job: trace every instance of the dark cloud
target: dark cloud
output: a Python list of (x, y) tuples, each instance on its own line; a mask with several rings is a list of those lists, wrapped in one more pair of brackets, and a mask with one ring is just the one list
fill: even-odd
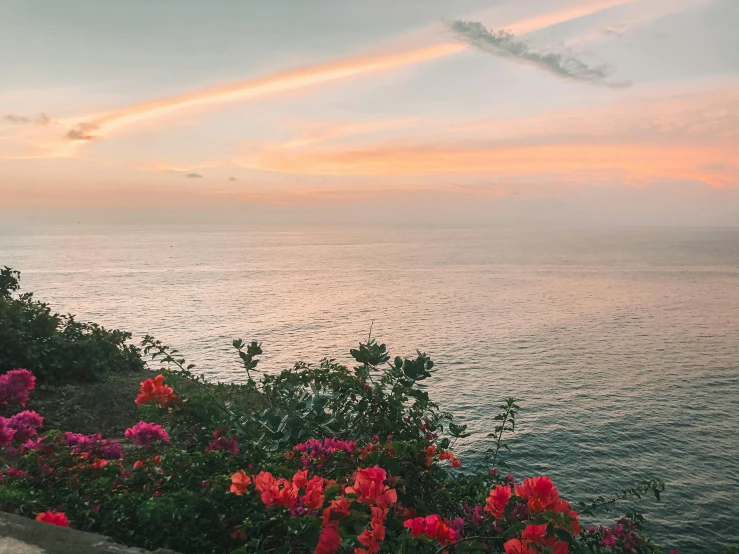
[(617, 83), (608, 81), (609, 73), (605, 67), (592, 67), (569, 54), (550, 52), (542, 52), (531, 49), (527, 42), (518, 38), (510, 32), (505, 30), (489, 30), (478, 22), (456, 20), (448, 24), (450, 28), (458, 38), (479, 49), (492, 54), (522, 63), (528, 63), (564, 79), (613, 87), (619, 87), (630, 86), (628, 82)]
[(32, 119), (28, 117), (11, 114), (7, 114), (9, 115), (4, 116), (4, 119), (12, 123), (22, 124), (31, 123)]
[(229, 181), (237, 181), (237, 178), (235, 177), (229, 177)]
[(203, 176), (201, 174), (197, 173), (189, 173), (185, 176), (188, 178), (202, 178)]
[(69, 130), (66, 135), (70, 140), (91, 141), (102, 138), (98, 135), (93, 132), (98, 130), (98, 125), (91, 123), (80, 123), (74, 128)]
[(36, 118), (25, 116), (13, 114), (8, 114), (3, 117), (4, 120), (12, 123), (19, 124), (29, 124), (48, 125), (51, 121), (46, 115), (42, 113)]

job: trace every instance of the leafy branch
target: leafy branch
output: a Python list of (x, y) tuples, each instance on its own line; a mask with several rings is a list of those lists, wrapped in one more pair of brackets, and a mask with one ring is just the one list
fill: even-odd
[(500, 423), (495, 427), (493, 432), (486, 436), (495, 438), (495, 446), (488, 449), (488, 452), (493, 452), (492, 465), (496, 465), (500, 449), (503, 448), (510, 452), (509, 446), (503, 440), (504, 435), (507, 431), (515, 434), (515, 418), (518, 413), (519, 407), (515, 402), (514, 397), (509, 397), (499, 407), (502, 411), (493, 418)]
[(665, 491), (665, 486), (664, 482), (657, 480), (645, 480), (631, 488), (622, 490), (608, 497), (599, 496), (588, 502), (581, 502), (581, 508), (579, 512), (586, 515), (592, 515), (598, 510), (606, 506), (615, 505), (616, 502), (636, 498), (641, 500), (643, 495), (653, 494), (658, 503), (661, 499), (661, 493)]

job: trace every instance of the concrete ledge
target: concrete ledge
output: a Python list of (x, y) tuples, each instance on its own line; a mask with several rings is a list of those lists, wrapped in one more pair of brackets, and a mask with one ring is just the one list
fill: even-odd
[[(104, 536), (40, 522), (13, 514), (0, 512), (0, 554), (142, 554), (151, 552), (118, 544)], [(178, 554), (170, 550), (159, 549), (155, 554)]]

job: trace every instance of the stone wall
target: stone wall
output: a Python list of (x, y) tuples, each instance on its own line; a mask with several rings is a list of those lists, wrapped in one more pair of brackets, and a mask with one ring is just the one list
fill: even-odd
[[(149, 551), (120, 545), (103, 536), (40, 522), (9, 513), (0, 512), (0, 554), (142, 554)], [(177, 554), (170, 550), (158, 549), (155, 554)]]

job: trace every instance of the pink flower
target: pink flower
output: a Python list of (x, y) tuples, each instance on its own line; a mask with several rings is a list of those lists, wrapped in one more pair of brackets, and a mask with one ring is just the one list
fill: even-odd
[(124, 435), (127, 439), (132, 440), (137, 446), (150, 446), (152, 441), (158, 441), (169, 442), (169, 436), (165, 429), (159, 425), (142, 421), (141, 421), (130, 428), (126, 430)]
[(15, 435), (15, 430), (10, 428), (8, 424), (9, 420), (3, 417), (0, 417), (0, 446), (6, 446), (10, 444), (13, 439)]
[(119, 459), (123, 459), (123, 451), (118, 441), (116, 440), (106, 441), (101, 442), (100, 453), (101, 457), (107, 460)]
[(0, 376), (0, 405), (8, 404), (10, 402), (17, 402), (24, 408), (29, 398), (29, 391), (34, 389), (36, 379), (31, 372), (26, 369), (13, 369)]
[[(10, 418), (0, 418), (0, 426), (0, 444), (8, 444), (11, 440), (26, 441), (32, 436), (37, 435), (37, 428), (42, 426), (43, 422), (43, 417), (33, 411), (27, 410), (14, 415)], [(6, 438), (10, 435), (10, 439)]]

